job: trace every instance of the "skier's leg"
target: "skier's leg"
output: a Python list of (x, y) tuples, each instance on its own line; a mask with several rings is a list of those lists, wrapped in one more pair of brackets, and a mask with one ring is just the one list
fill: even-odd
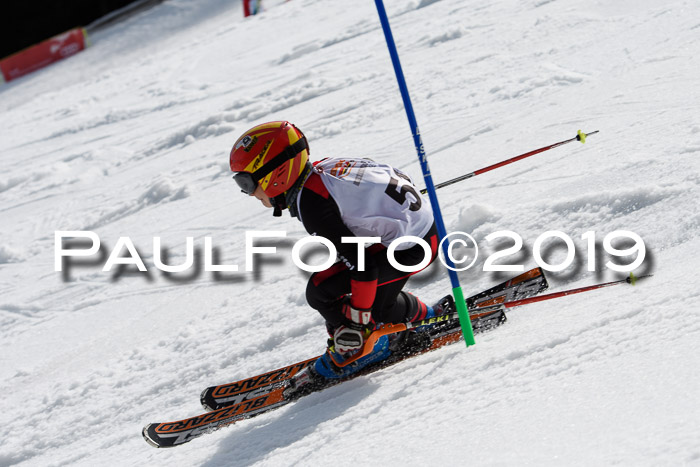
[[(386, 250), (377, 254), (376, 261), (379, 267), (379, 283), (372, 309), (373, 320), (377, 323), (398, 323), (406, 321), (416, 321), (430, 316), (430, 308), (414, 296), (402, 291), (411, 274), (397, 270), (390, 265), (386, 257)], [(329, 330), (347, 324), (341, 308), (342, 300), (350, 291), (350, 273), (341, 263), (337, 263), (328, 270), (314, 274), (309, 281), (306, 292), (307, 303), (322, 315), (328, 324)], [(415, 259), (415, 252), (405, 250), (396, 255), (398, 261), (403, 261), (402, 264), (410, 264), (410, 260)]]
[(344, 324), (346, 320), (342, 312), (342, 300), (350, 291), (350, 272), (343, 263), (336, 263), (328, 269), (314, 274), (313, 274), (309, 280), (306, 291), (306, 298), (309, 305), (320, 313), (326, 321), (329, 332), (332, 337), (332, 330)]
[[(402, 291), (409, 277), (414, 274), (397, 270), (389, 263), (386, 248), (380, 248), (369, 252), (378, 268), (378, 284), (372, 308), (372, 317), (375, 322), (394, 323), (420, 320), (431, 316), (431, 308), (412, 295)], [(350, 271), (340, 261), (326, 270), (313, 274), (308, 283), (306, 293), (307, 302), (323, 316), (330, 330), (348, 323), (342, 312), (342, 300), (351, 290), (351, 282)], [(409, 249), (396, 251), (393, 256), (401, 264), (407, 266), (420, 264), (424, 259), (425, 251), (421, 245), (415, 245)], [(431, 247), (431, 262), (435, 259), (437, 252), (437, 236), (434, 226), (424, 238)]]
[[(377, 291), (373, 307), (373, 317), (375, 322), (396, 323), (421, 320), (434, 315), (432, 308), (426, 305), (415, 296), (402, 290), (412, 273), (403, 272), (396, 269), (389, 263), (386, 250), (378, 253), (375, 259), (379, 269), (379, 277)], [(408, 249), (393, 252), (396, 261), (403, 265), (407, 266), (420, 264), (424, 260), (425, 251), (421, 245), (415, 245)], [(435, 225), (424, 238), (431, 247), (431, 264), (437, 254), (437, 235)]]
[(339, 368), (332, 361), (330, 353), (334, 354), (334, 358), (342, 360), (347, 357), (335, 351), (333, 335), (336, 329), (343, 325), (347, 325), (347, 319), (342, 311), (342, 303), (346, 295), (350, 293), (351, 281), (349, 270), (341, 263), (337, 263), (327, 270), (313, 274), (307, 285), (306, 296), (309, 305), (319, 311), (326, 321), (326, 326), (331, 338), (328, 343), (329, 351), (323, 354), (315, 363), (312, 371), (316, 374), (326, 378), (342, 378), (360, 370), (368, 364), (382, 360), (391, 354), (388, 345), (388, 336), (382, 336), (377, 342), (371, 354), (358, 360), (347, 367)]
[(381, 322), (394, 323), (418, 321), (435, 316), (433, 309), (424, 303), (414, 295), (404, 291), (399, 291), (399, 293), (395, 296), (393, 306), (379, 308), (377, 315), (381, 316)]

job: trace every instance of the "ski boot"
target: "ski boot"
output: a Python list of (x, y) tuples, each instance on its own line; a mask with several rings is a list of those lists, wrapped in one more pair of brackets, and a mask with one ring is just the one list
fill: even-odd
[(315, 373), (327, 379), (341, 379), (349, 376), (372, 364), (378, 363), (392, 355), (389, 346), (389, 336), (385, 335), (378, 338), (371, 352), (367, 355), (345, 366), (338, 366), (356, 354), (362, 349), (343, 354), (336, 351), (333, 344), (333, 338), (329, 339), (327, 351), (312, 365)]
[(311, 364), (302, 370), (287, 382), (287, 386), (284, 391), (284, 398), (293, 400), (321, 389), (325, 386), (326, 379), (319, 375), (314, 369), (314, 364)]

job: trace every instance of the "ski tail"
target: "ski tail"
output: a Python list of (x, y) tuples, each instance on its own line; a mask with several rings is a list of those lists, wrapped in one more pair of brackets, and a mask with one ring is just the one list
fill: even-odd
[(470, 310), (492, 305), (497, 305), (534, 296), (542, 292), (548, 288), (548, 283), (542, 269), (538, 267), (525, 272), (513, 278), (503, 282), (489, 289), (474, 295), (466, 299), (467, 306)]
[[(474, 332), (479, 333), (500, 325), (506, 321), (505, 304), (514, 301), (533, 297), (548, 289), (548, 283), (543, 270), (538, 267), (525, 272), (515, 277), (465, 299), (468, 309)], [(447, 295), (436, 304), (445, 311), (439, 316), (410, 324), (412, 328), (429, 327), (431, 335), (435, 336), (450, 332), (454, 329), (459, 327), (458, 315), (451, 296)]]

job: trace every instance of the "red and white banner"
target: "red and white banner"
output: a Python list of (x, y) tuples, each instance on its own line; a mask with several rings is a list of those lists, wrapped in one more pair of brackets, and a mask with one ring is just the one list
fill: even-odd
[(84, 49), (88, 46), (87, 33), (84, 28), (75, 28), (16, 53), (0, 60), (0, 74), (5, 81), (9, 81), (25, 75), (60, 60), (75, 54)]

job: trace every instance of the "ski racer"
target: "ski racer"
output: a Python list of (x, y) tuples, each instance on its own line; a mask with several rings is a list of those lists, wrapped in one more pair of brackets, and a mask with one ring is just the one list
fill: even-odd
[[(430, 203), (421, 196), (409, 177), (398, 169), (368, 159), (356, 158), (327, 158), (312, 164), (309, 160), (309, 146), (306, 138), (300, 130), (287, 121), (276, 121), (258, 125), (247, 131), (235, 142), (230, 153), (230, 167), (242, 192), (259, 200), (278, 217), (286, 209), (294, 217), (300, 220), (309, 234), (324, 237), (332, 242), (338, 253), (338, 261), (326, 270), (314, 273), (307, 282), (306, 297), (308, 303), (324, 317), (329, 335), (328, 350), (315, 365), (316, 372), (328, 378), (340, 378), (388, 356), (392, 349), (390, 336), (382, 336), (375, 344), (373, 352), (342, 368), (332, 363), (343, 361), (361, 350), (366, 339), (377, 324), (419, 321), (440, 314), (440, 308), (428, 306), (414, 296), (402, 290), (412, 273), (402, 272), (390, 264), (387, 247), (399, 237), (413, 236), (424, 240), (431, 247), (428, 253), (420, 243), (404, 241), (397, 246), (393, 256), (400, 265), (411, 266), (432, 262), (437, 254), (438, 238)], [(380, 237), (379, 241), (364, 249), (362, 244), (350, 243), (358, 237)], [(360, 262), (364, 255), (364, 268)]]

